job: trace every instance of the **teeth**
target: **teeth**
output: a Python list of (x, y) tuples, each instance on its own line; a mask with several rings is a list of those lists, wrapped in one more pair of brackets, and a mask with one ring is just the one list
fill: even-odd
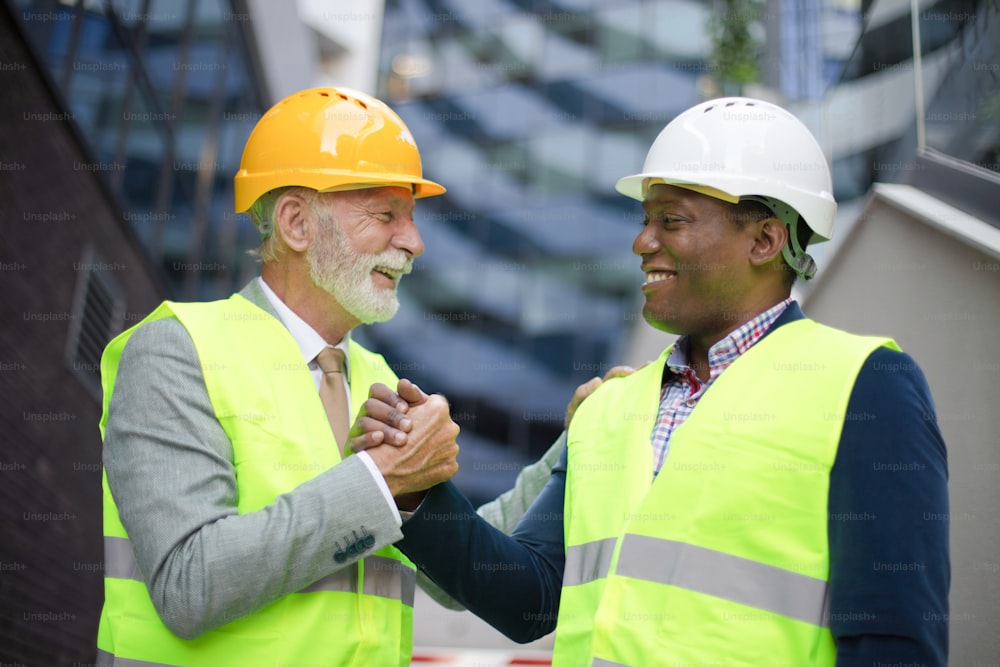
[(644, 284), (651, 284), (663, 281), (670, 278), (674, 275), (672, 272), (652, 271), (646, 274)]

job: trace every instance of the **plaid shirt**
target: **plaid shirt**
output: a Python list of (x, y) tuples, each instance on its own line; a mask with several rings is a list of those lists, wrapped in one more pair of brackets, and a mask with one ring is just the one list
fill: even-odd
[(711, 347), (708, 356), (711, 377), (703, 384), (687, 362), (688, 339), (684, 335), (677, 340), (667, 360), (657, 420), (650, 440), (654, 451), (654, 476), (659, 473), (668, 453), (671, 436), (693, 411), (698, 402), (719, 375), (742, 354), (758, 341), (792, 302), (789, 297), (736, 329)]

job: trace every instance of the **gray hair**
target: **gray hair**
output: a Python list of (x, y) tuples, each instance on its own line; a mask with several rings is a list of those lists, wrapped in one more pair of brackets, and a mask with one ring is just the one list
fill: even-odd
[(281, 196), (293, 191), (302, 191), (303, 196), (311, 200), (309, 196), (316, 191), (298, 186), (284, 186), (270, 190), (259, 197), (250, 207), (248, 211), (252, 222), (261, 234), (261, 243), (258, 248), (249, 250), (248, 254), (258, 258), (262, 263), (266, 263), (277, 260), (281, 247), (280, 237), (274, 233), (276, 206)]

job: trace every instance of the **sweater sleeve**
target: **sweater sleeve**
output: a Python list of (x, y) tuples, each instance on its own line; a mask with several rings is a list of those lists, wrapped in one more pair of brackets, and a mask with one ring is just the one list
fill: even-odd
[(836, 642), (838, 667), (884, 664), (946, 665), (947, 661), (949, 566), (949, 514), (946, 449), (937, 424), (929, 387), (915, 360), (903, 353), (881, 347), (870, 356), (860, 372), (848, 406), (838, 454), (831, 474), (828, 525), (831, 563), (830, 600), (830, 626)]
[(564, 563), (563, 527), (562, 523), (566, 465), (565, 448), (547, 483), (508, 537), (478, 516), (467, 499), (449, 482), (433, 488), (402, 529), (404, 538), (397, 546), (434, 582), (461, 604), (512, 640), (524, 643), (546, 635), (554, 629), (558, 611)]
[[(521, 470), (516, 479), (513, 487), (493, 500), (479, 507), (476, 512), (492, 526), (507, 534), (512, 532), (549, 480), (552, 471), (566, 445), (566, 431), (563, 431), (539, 460)], [(460, 611), (465, 609), (432, 582), (422, 571), (418, 570), (417, 583), (427, 594), (439, 604), (449, 609)]]

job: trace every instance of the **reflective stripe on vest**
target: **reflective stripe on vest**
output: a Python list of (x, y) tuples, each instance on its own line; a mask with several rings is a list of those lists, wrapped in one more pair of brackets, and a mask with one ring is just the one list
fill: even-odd
[[(370, 556), (364, 559), (365, 574), (362, 593), (369, 595), (398, 600), (411, 607), (414, 603), (416, 579), (415, 570), (394, 559), (378, 556)], [(127, 538), (104, 536), (105, 560), (105, 572), (107, 577), (144, 581), (135, 561), (130, 542)], [(298, 593), (306, 593), (326, 591), (358, 593), (359, 564), (354, 563), (313, 583)]]
[(607, 576), (616, 543), (616, 538), (609, 538), (567, 547), (565, 560), (563, 585), (577, 585), (584, 584), (597, 579), (601, 579)]
[(674, 586), (710, 595), (823, 627), (829, 627), (826, 611), (828, 584), (824, 581), (762, 563), (691, 544), (639, 535), (629, 534), (624, 537), (616, 569), (618, 575)]
[(104, 564), (106, 577), (144, 581), (138, 569), (130, 542), (127, 538), (104, 536)]
[(362, 560), (364, 571), (363, 594), (372, 596), (397, 599), (412, 608), (414, 602), (416, 579), (416, 571), (397, 560), (380, 556), (369, 556)]
[(108, 652), (98, 649), (96, 667), (175, 667), (167, 664), (124, 658), (119, 658)]

